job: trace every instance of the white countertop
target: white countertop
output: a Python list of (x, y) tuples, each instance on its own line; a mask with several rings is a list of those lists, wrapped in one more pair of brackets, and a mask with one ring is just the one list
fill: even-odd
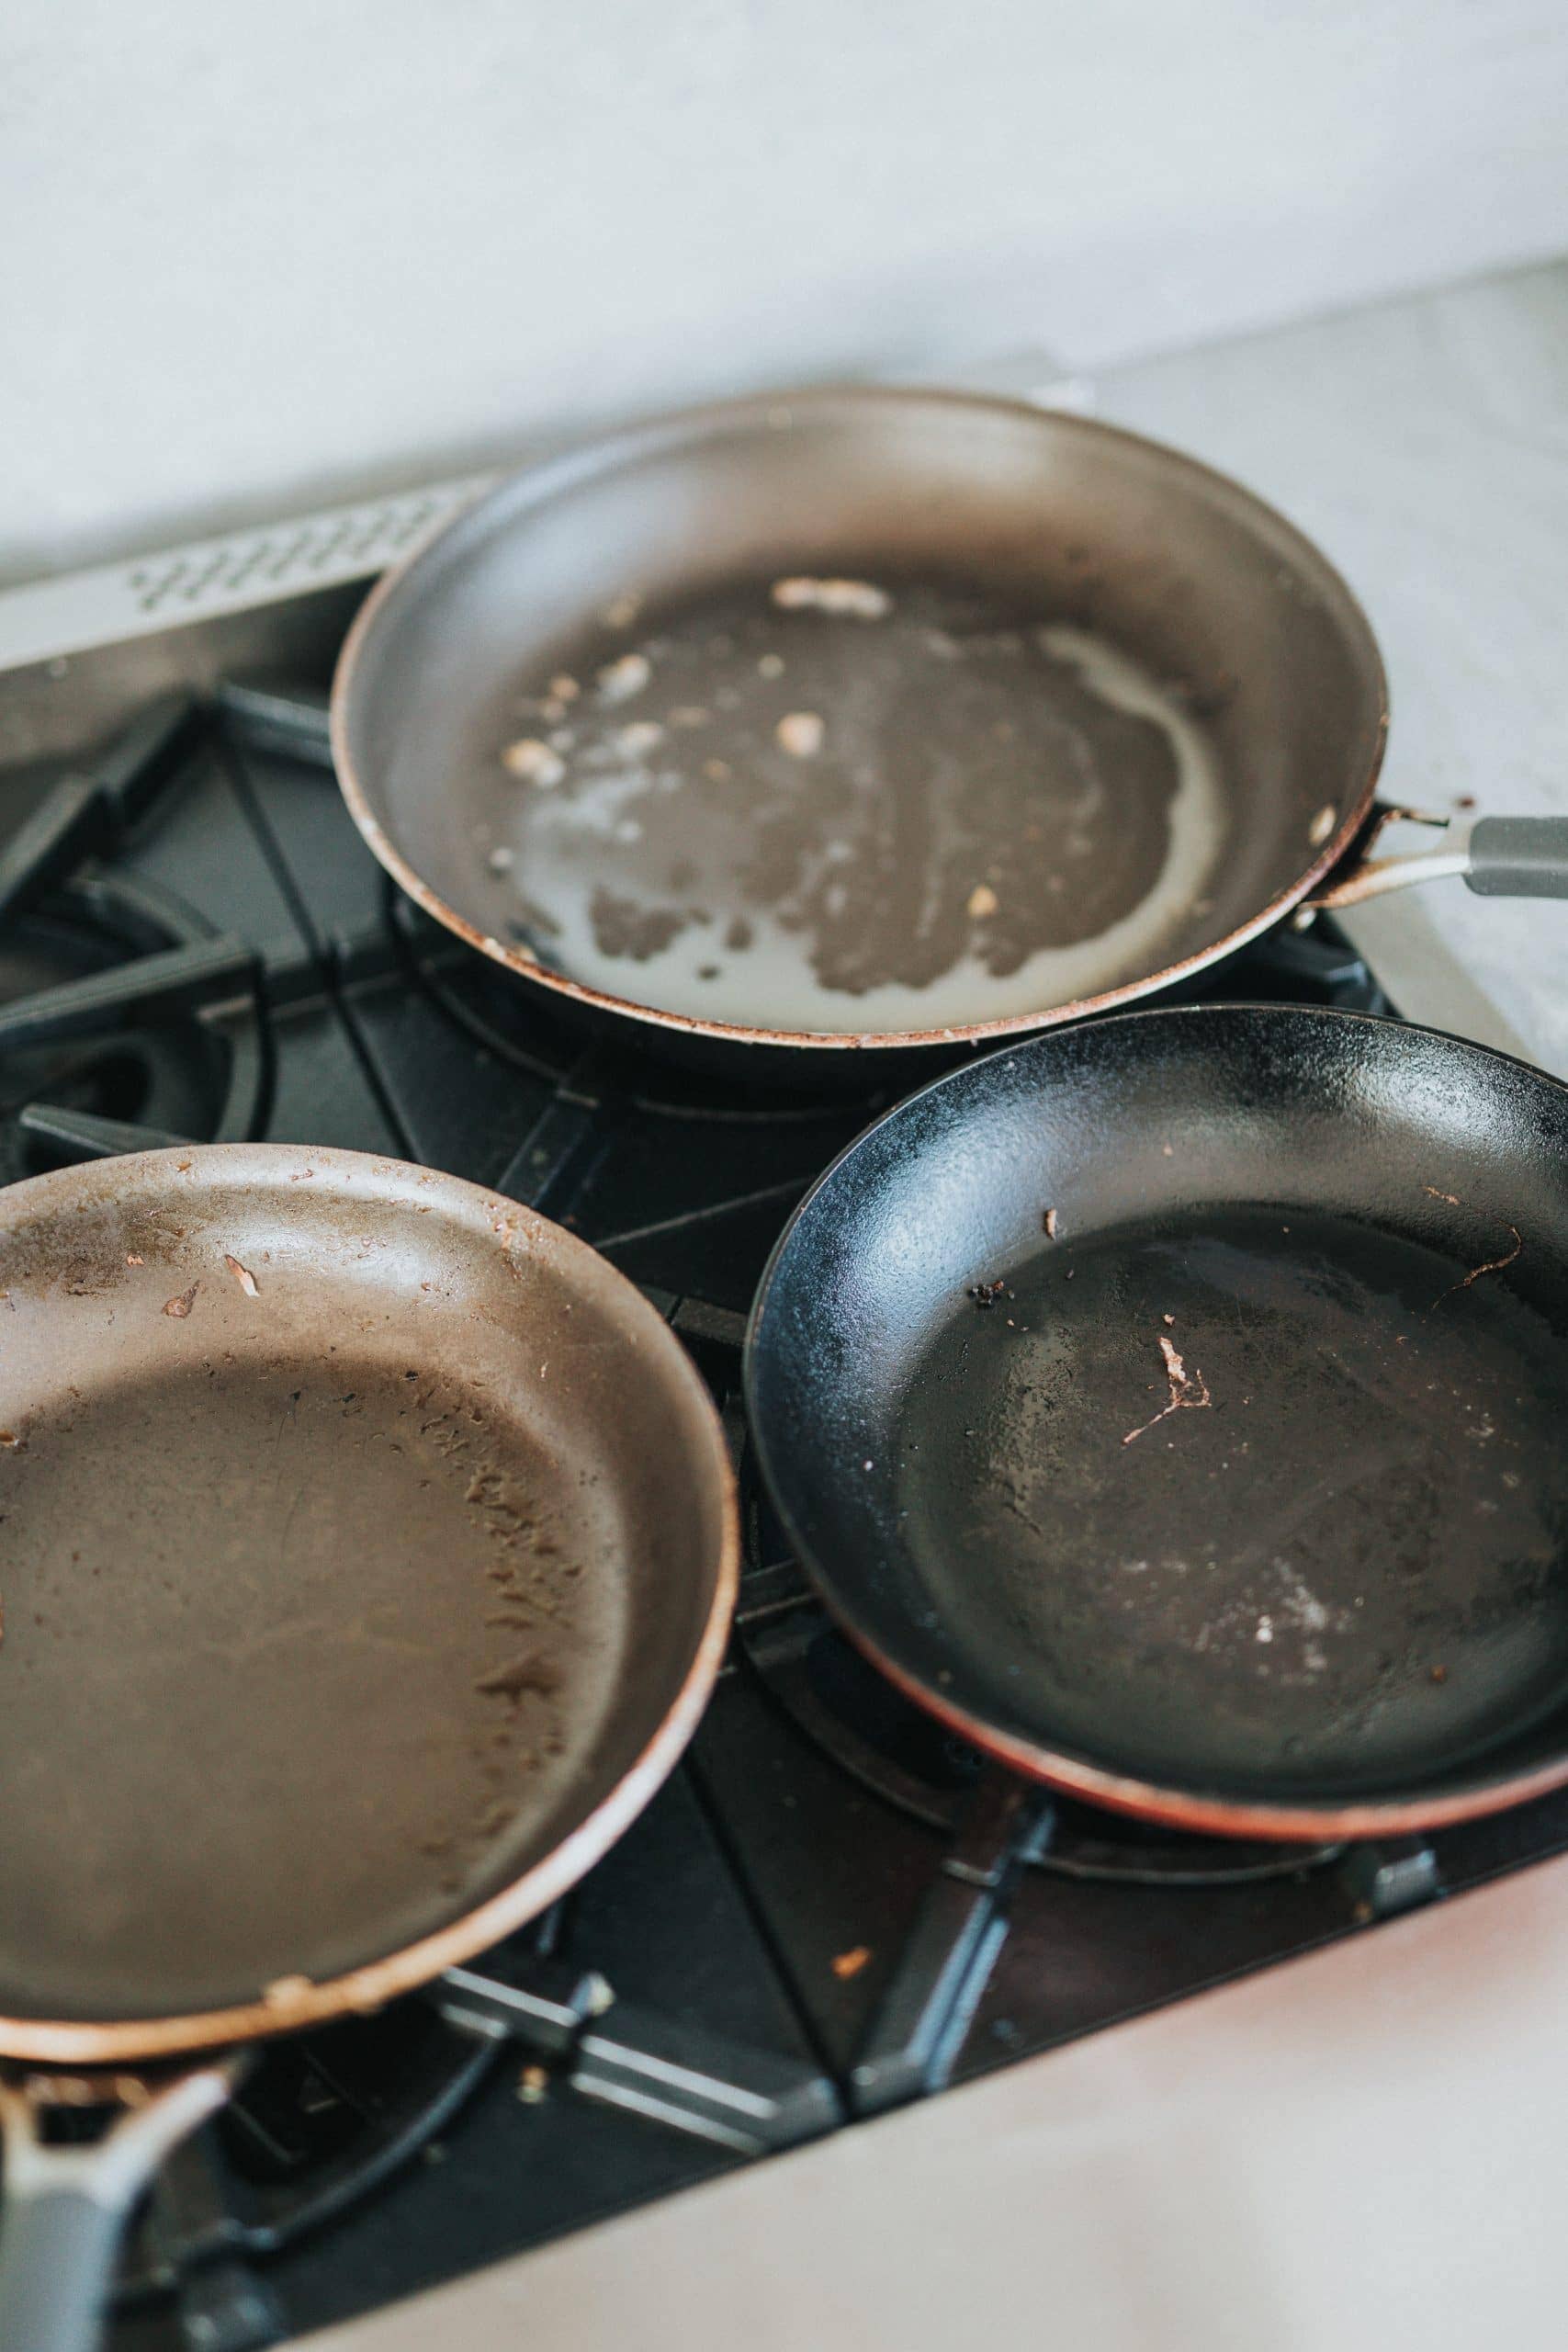
[[(1097, 2352), (1469, 2352), (1483, 2341), (1523, 2352), (1562, 2343), (1568, 2317), (1568, 1860), (1561, 1860), (577, 2236), (311, 2341), (323, 2352), (937, 2352), (983, 2337)], [(1207, 455), (1282, 504), (1342, 565), (1373, 616), (1393, 678), (1390, 795), (1429, 805), (1469, 792), (1495, 813), (1568, 809), (1568, 266), (1515, 276), (1130, 368), (1101, 380), (1099, 411)], [(1365, 911), (1356, 927), (1408, 1013), (1513, 1046), (1568, 1075), (1568, 907), (1481, 900), (1450, 882)]]
[[(1532, 815), (1568, 811), (1568, 265), (1559, 264), (1144, 364), (1100, 380), (1098, 413), (1204, 456), (1280, 505), (1339, 564), (1368, 610), (1391, 676), (1393, 719), (1382, 786), (1388, 799), (1430, 808), (1472, 794), (1484, 813)], [(1486, 900), (1449, 881), (1368, 908), (1347, 925), (1386, 977), (1405, 1015), (1487, 1038), (1568, 1076), (1568, 912), (1558, 903)], [(1406, 966), (1441, 933), (1494, 1008), (1451, 996), (1452, 980), (1401, 986)]]
[(1078, 2352), (1561, 2352), (1568, 2303), (1568, 1859), (1009, 2070), (986, 2081), (570, 2238), (309, 2341), (317, 2352), (954, 2352), (977, 2341)]

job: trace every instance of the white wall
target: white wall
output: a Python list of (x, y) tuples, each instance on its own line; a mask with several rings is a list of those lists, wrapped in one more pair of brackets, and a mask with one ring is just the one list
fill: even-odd
[(0, 575), (17, 575), (516, 447), (533, 426), (739, 383), (1048, 345), (1078, 366), (1568, 247), (1568, 11), (1552, 0), (5, 0), (0, 36)]

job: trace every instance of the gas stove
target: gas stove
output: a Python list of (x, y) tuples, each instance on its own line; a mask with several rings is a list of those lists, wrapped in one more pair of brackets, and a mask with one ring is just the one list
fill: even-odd
[[(1568, 1847), (1568, 1794), (1424, 1840), (1308, 1850), (1197, 1839), (1120, 1821), (1020, 1786), (908, 1707), (836, 1634), (791, 1558), (754, 1476), (739, 1388), (745, 1311), (768, 1251), (797, 1197), (886, 1098), (729, 1085), (574, 1033), (395, 895), (358, 840), (333, 784), (324, 728), (325, 689), (341, 635), (374, 569), (473, 491), (461, 484), (0, 599), (0, 1167), (6, 1182), (61, 1161), (197, 1138), (255, 1136), (344, 1146), (424, 1161), (525, 1200), (574, 1227), (646, 1290), (686, 1342), (720, 1405), (742, 1478), (748, 1553), (731, 1656), (689, 1757), (641, 1820), (572, 1895), (508, 1944), (385, 2012), (255, 2055), (231, 2110), (171, 2160), (126, 2249), (110, 2340), (126, 2350), (232, 2352), (285, 2340), (1250, 1971)], [(1395, 1009), (1355, 947), (1323, 923), (1268, 938), (1204, 979), (1202, 993)]]

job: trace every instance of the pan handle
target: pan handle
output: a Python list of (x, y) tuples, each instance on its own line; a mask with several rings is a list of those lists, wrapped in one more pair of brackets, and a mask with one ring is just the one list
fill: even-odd
[(100, 2139), (90, 2144), (50, 2144), (41, 2134), (40, 2117), (60, 2099), (50, 2097), (51, 2077), (0, 2084), (0, 2117), (5, 2150), (4, 2223), (0, 2233), (0, 2345), (7, 2352), (92, 2352), (122, 2225), (132, 2205), (173, 2148), (226, 2101), (234, 2077), (230, 2067), (210, 2064), (180, 2075), (150, 2093), (140, 2077), (123, 2077), (107, 2087), (91, 2079), (83, 2085), (91, 2105), (115, 2099), (124, 2110)]
[[(1308, 911), (1344, 910), (1415, 883), (1451, 876), (1461, 877), (1472, 890), (1483, 896), (1568, 898), (1568, 817), (1463, 819), (1378, 802), (1348, 860), (1333, 870), (1303, 903)], [(1441, 829), (1446, 836), (1439, 849), (1412, 855), (1380, 857), (1374, 854), (1384, 830), (1397, 820)]]

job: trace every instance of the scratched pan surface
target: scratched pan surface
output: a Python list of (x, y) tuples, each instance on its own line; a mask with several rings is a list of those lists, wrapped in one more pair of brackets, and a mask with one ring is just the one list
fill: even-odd
[(1309, 1838), (1426, 1825), (1487, 1810), (1568, 1780), (1568, 1091), (1540, 1072), (1458, 1040), (1355, 1014), (1282, 1008), (1200, 1008), (1124, 1015), (1044, 1037), (959, 1070), (902, 1103), (849, 1149), (795, 1214), (762, 1283), (748, 1349), (748, 1388), (764, 1472), (801, 1556), (850, 1634), (917, 1702), (1027, 1774), (1178, 1826)]
[(142, 1156), (40, 1177), (0, 1196), (0, 2052), (76, 2060), (147, 2056), (293, 2026), (405, 1989), (513, 1928), (571, 1883), (649, 1797), (690, 1732), (716, 1668), (736, 1577), (732, 1488), (715, 1415), (682, 1350), (647, 1304), (587, 1247), (515, 1204), (432, 1172), (345, 1153), (240, 1145)]

